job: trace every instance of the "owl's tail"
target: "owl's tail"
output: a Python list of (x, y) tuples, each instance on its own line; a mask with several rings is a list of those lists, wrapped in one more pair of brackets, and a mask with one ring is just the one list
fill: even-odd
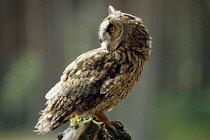
[(52, 119), (52, 115), (49, 111), (49, 113), (47, 113), (43, 111), (42, 114), (43, 115), (39, 118), (38, 122), (35, 127), (37, 130), (34, 130), (34, 132), (38, 132), (38, 134), (43, 134), (48, 132), (54, 129), (53, 128), (53, 127), (51, 123)]
[(38, 121), (38, 122), (35, 127), (37, 130), (34, 131), (43, 134), (55, 129), (61, 125), (65, 123), (74, 116), (75, 116), (76, 112), (76, 111), (71, 109), (73, 109), (73, 106), (68, 106), (67, 102), (64, 102), (61, 94), (60, 97), (58, 93), (60, 93), (59, 89), (63, 89), (61, 88), (61, 84), (59, 81), (45, 96), (47, 100), (46, 105), (48, 106), (41, 112), (41, 116)]
[(38, 130), (34, 130), (40, 134), (41, 133), (43, 134), (48, 132), (54, 129), (55, 129), (53, 125), (54, 125), (52, 121), (53, 121), (53, 116), (54, 116), (56, 112), (56, 108), (54, 106), (56, 102), (52, 102), (52, 101), (56, 101), (55, 98), (56, 100), (56, 95), (59, 91), (61, 85), (59, 81), (46, 95), (45, 97), (48, 101), (46, 103), (47, 107), (42, 111), (40, 112), (41, 116), (38, 121), (38, 122), (35, 127)]
[[(38, 132), (38, 134), (43, 134), (48, 132), (57, 128), (63, 124), (69, 121), (70, 117), (69, 119), (69, 116), (65, 117), (59, 117), (59, 119), (55, 120), (55, 118), (53, 116), (55, 115), (55, 111), (45, 112), (43, 111), (42, 115), (39, 119), (38, 122), (35, 127), (38, 130), (34, 130), (34, 132)], [(75, 112), (76, 111), (72, 112), (70, 116), (71, 116), (72, 119), (72, 116), (75, 116)]]

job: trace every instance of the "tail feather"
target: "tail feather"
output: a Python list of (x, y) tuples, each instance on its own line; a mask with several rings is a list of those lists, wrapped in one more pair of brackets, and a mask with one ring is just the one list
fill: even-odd
[[(50, 111), (51, 112), (47, 111), (42, 111), (42, 114), (38, 121), (38, 122), (35, 127), (36, 129), (38, 129), (33, 132), (38, 132), (38, 134), (43, 134), (55, 129), (61, 125), (67, 122), (68, 120), (69, 122), (70, 116), (66, 117), (61, 117), (61, 115), (58, 115), (58, 113), (55, 108), (54, 110)], [(72, 113), (75, 114), (75, 112)]]
[(56, 109), (55, 108), (52, 110), (51, 111), (47, 110), (47, 107), (45, 110), (41, 111), (41, 116), (38, 121), (38, 122), (35, 127), (37, 129), (36, 132), (40, 133), (38, 134), (42, 133), (43, 134), (48, 132), (52, 130), (53, 129), (53, 125), (52, 121), (53, 117), (56, 112)]
[(38, 134), (43, 134), (48, 132), (52, 130), (54, 128), (50, 128), (52, 127), (51, 122), (52, 118), (52, 114), (47, 114), (43, 112), (41, 117), (39, 118), (38, 122), (35, 127), (37, 130), (34, 130), (34, 132), (38, 132)]
[(58, 101), (58, 96), (56, 96), (58, 93), (58, 91), (60, 87), (60, 82), (59, 82), (46, 94), (45, 98), (46, 96), (47, 101), (45, 105), (47, 105), (47, 107), (43, 110), (42, 110), (40, 114), (41, 114), (41, 116), (38, 121), (38, 122), (35, 127), (35, 128), (38, 129), (33, 132), (38, 132), (39, 134), (43, 134), (48, 132), (56, 128), (53, 127), (53, 117), (56, 113), (56, 108), (55, 106)]
[(38, 122), (35, 127), (37, 130), (34, 131), (40, 133), (38, 134), (43, 134), (55, 129), (66, 122), (69, 121), (70, 118), (76, 114), (74, 110), (73, 111), (73, 106), (66, 101), (67, 99), (67, 98), (61, 95), (59, 90), (61, 85), (61, 82), (58, 82), (46, 95), (47, 102), (46, 103), (47, 106), (46, 107), (42, 112), (41, 110), (41, 116), (38, 121)]

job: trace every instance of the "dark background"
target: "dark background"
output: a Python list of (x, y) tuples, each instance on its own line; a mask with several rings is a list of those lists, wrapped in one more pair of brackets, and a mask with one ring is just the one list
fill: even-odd
[(108, 15), (108, 6), (111, 5), (116, 9), (142, 18), (145, 25), (148, 29), (153, 39), (153, 45), (151, 59), (146, 63), (142, 78), (130, 95), (109, 113), (107, 113), (111, 120), (118, 120), (122, 122), (135, 140), (209, 140), (210, 136), (210, 47), (210, 0), (118, 0), (0, 0), (0, 139), (5, 140), (17, 140), (32, 139), (36, 140), (49, 139), (56, 139), (56, 135), (69, 126), (67, 125), (59, 129), (37, 137), (36, 133), (32, 132), (39, 116), (38, 112), (45, 107), (44, 105), (45, 101), (44, 97), (50, 88), (60, 80), (60, 77), (66, 66), (72, 62), (77, 56), (87, 51), (100, 47), (98, 39), (98, 28), (103, 19)]

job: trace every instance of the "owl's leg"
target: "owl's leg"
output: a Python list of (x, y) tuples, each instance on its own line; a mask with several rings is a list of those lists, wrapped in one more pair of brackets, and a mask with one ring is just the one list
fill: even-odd
[(109, 118), (103, 113), (105, 112), (100, 111), (95, 113), (92, 115), (96, 116), (99, 121), (105, 123), (105, 124), (109, 124), (110, 122)]
[(119, 125), (119, 123), (108, 120), (110, 119), (103, 113), (105, 112), (100, 111), (99, 112), (92, 114), (95, 116), (96, 116), (99, 121), (104, 123), (106, 126), (107, 128), (107, 125), (109, 129), (110, 127), (113, 131), (113, 133), (114, 131), (117, 136), (118, 134), (117, 129), (116, 129)]
[(108, 117), (103, 113), (105, 112), (100, 111), (92, 115), (96, 116), (99, 121), (102, 122), (107, 125), (111, 128), (115, 130), (116, 130), (117, 127), (121, 126), (121, 124), (120, 126), (118, 122), (110, 121)]
[(101, 111), (98, 112), (92, 115), (96, 116), (99, 121), (104, 123), (113, 128), (114, 127), (120, 127), (123, 125), (118, 121), (110, 121), (108, 117)]

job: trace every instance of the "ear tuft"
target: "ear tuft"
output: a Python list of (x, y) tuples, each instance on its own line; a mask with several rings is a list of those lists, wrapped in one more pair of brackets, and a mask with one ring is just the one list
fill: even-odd
[(109, 15), (117, 11), (111, 6), (110, 5), (108, 9)]

